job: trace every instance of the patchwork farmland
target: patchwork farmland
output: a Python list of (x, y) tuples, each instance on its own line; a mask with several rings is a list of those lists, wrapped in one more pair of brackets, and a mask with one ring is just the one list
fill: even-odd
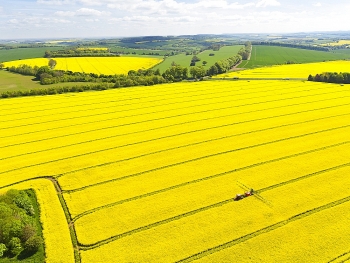
[[(42, 97), (18, 98), (1, 101), (0, 142), (0, 192), (12, 188), (33, 188), (37, 190), (42, 210), (48, 262), (236, 262), (240, 261), (259, 262), (306, 262), (333, 262), (350, 260), (349, 230), (350, 187), (348, 183), (350, 145), (350, 88), (343, 85), (296, 81), (218, 81), (179, 83), (103, 91), (98, 93), (66, 94)], [(253, 187), (257, 195), (234, 202), (235, 194), (245, 191), (240, 186)]]

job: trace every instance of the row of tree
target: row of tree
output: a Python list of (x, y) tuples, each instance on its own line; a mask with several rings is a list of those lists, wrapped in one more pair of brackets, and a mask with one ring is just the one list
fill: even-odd
[(314, 76), (310, 74), (308, 78), (309, 81), (323, 82), (332, 83), (346, 84), (350, 84), (350, 73), (345, 73), (329, 72), (325, 72), (327, 73), (318, 74), (314, 75)]
[(37, 230), (40, 228), (37, 224), (38, 220), (37, 220), (35, 211), (30, 195), (34, 194), (32, 190), (25, 191), (9, 190), (6, 194), (0, 196), (0, 257), (11, 257), (19, 255), (21, 253), (31, 255), (37, 251), (42, 246), (43, 242), (40, 232)]
[(242, 60), (248, 60), (250, 56), (251, 52), (252, 46), (250, 41), (249, 41), (245, 43), (244, 48), (240, 49), (238, 53), (242, 58)]
[(117, 54), (111, 53), (109, 49), (103, 49), (83, 48), (73, 48), (69, 49), (60, 50), (52, 51), (45, 51), (44, 58), (66, 57), (107, 57), (120, 56)]

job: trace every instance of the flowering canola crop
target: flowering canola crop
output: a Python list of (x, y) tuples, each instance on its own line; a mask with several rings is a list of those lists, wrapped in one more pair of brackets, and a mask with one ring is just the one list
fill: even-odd
[(265, 67), (253, 69), (238, 71), (231, 72), (215, 76), (213, 78), (237, 78), (265, 79), (274, 78), (287, 79), (291, 78), (302, 79), (307, 79), (310, 74), (313, 75), (320, 74), (326, 72), (337, 72), (337, 73), (350, 71), (350, 61), (331, 61), (327, 62), (323, 62), (300, 64), (278, 65), (269, 67)]
[[(79, 72), (101, 74), (109, 75), (120, 74), (127, 74), (131, 70), (147, 69), (152, 67), (163, 61), (158, 58), (126, 57), (70, 57), (68, 58), (53, 58), (57, 63), (54, 70), (62, 70), (66, 71)], [(45, 58), (38, 58), (34, 59), (29, 59), (6, 62), (4, 64), (5, 67), (18, 66), (22, 64), (41, 67), (42, 66), (47, 66), (49, 60)]]
[[(62, 194), (77, 237), (81, 262), (215, 262), (263, 261), (272, 262), (328, 261), (346, 258), (350, 254), (348, 244), (348, 229), (350, 190), (347, 182), (350, 169), (350, 88), (344, 85), (296, 81), (261, 80), (241, 81), (218, 81), (179, 83), (95, 92), (0, 100), (0, 185), (8, 187), (31, 187), (37, 190), (42, 209), (53, 206), (42, 218), (43, 224), (48, 226), (45, 236), (48, 262), (59, 262), (50, 259), (62, 257), (62, 262), (72, 262), (74, 258), (67, 222), (50, 179), (58, 181), (58, 193)], [(245, 186), (254, 188), (258, 194), (235, 203), (234, 196), (246, 190)], [(57, 213), (57, 229), (50, 229), (54, 216)], [(61, 241), (63, 245), (56, 252), (51, 249)], [(58, 228), (64, 230), (60, 236), (54, 233)], [(338, 241), (332, 246), (326, 237)], [(312, 239), (312, 245), (306, 243)]]

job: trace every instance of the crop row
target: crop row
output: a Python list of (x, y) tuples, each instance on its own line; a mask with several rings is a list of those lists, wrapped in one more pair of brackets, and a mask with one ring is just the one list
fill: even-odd
[[(8, 157), (11, 152), (15, 153), (14, 157), (26, 154), (30, 154), (27, 148), (23, 148), (23, 152), (19, 151), (17, 146), (20, 146), (24, 144), (30, 144), (30, 148), (37, 150), (33, 152), (41, 152), (45, 150), (45, 149), (54, 150), (55, 146), (61, 148), (66, 147), (64, 146), (69, 146), (69, 142), (76, 142), (73, 145), (93, 142), (95, 141), (99, 141), (107, 139), (115, 138), (119, 136), (118, 131), (120, 126), (116, 125), (114, 129), (99, 129), (99, 131), (95, 133), (88, 133), (88, 131), (83, 131), (76, 133), (71, 136), (67, 134), (60, 136), (55, 137), (56, 140), (50, 140), (50, 138), (44, 138), (37, 140), (32, 141), (28, 140), (22, 144), (17, 138), (16, 143), (12, 144), (8, 144), (0, 148), (6, 148), (6, 152), (4, 151), (5, 156), (1, 156), (0, 157), (2, 159)], [(66, 137), (65, 138), (66, 145), (63, 144), (61, 142), (62, 137)], [(219, 101), (217, 102), (212, 102), (212, 104), (218, 103), (222, 102), (223, 105), (224, 101)], [(43, 140), (47, 142), (47, 144), (42, 144)], [(78, 142), (76, 136), (73, 135), (79, 135)], [(111, 145), (108, 143), (109, 147)], [(85, 134), (85, 136), (81, 135)], [(88, 139), (86, 139), (88, 135)], [(41, 147), (45, 147), (44, 149)]]
[[(113, 110), (109, 112), (103, 111), (103, 109), (101, 109), (99, 114), (93, 113), (95, 114), (89, 114), (89, 110), (86, 115), (79, 118), (79, 114), (76, 115), (78, 116), (73, 116), (73, 118), (70, 114), (68, 120), (71, 124), (73, 120), (75, 124), (80, 122), (85, 123), (86, 122), (85, 118), (90, 119), (88, 118), (98, 117), (99, 121), (102, 117), (109, 117), (110, 113), (114, 113), (121, 116), (124, 116), (120, 113), (128, 109), (133, 109), (134, 105), (127, 104), (130, 106), (128, 108), (120, 110), (117, 106), (113, 112)], [(64, 115), (60, 117), (59, 111), (55, 115), (59, 116), (56, 121), (52, 121), (52, 119), (48, 118), (49, 120), (44, 124), (52, 126), (57, 125), (57, 122), (66, 120), (67, 118), (68, 117)], [(18, 128), (24, 123), (20, 122), (19, 122), (21, 125), (16, 125), (11, 129), (7, 123), (6, 130), (2, 129), (2, 134), (6, 134), (5, 132), (9, 133), (12, 137), (14, 135), (13, 132), (18, 130)], [(33, 125), (33, 123), (29, 121), (26, 125), (26, 129), (25, 134), (28, 134), (28, 129), (36, 130), (37, 129), (37, 125)], [(153, 103), (155, 102), (151, 100), (149, 104), (149, 108), (153, 108), (154, 107)], [(142, 107), (138, 107), (135, 109), (142, 112)], [(164, 97), (161, 98), (157, 100), (159, 101), (164, 101)], [(177, 101), (178, 102), (184, 97), (180, 96)], [(166, 105), (166, 101), (161, 104), (162, 106)], [(39, 122), (38, 125), (43, 124), (43, 122)], [(193, 98), (192, 97), (189, 101), (193, 100)], [(140, 104), (140, 101), (137, 103)], [(4, 135), (1, 137), (4, 138)], [(22, 133), (19, 134), (23, 134), (23, 131)]]
[[(254, 198), (247, 199), (240, 202), (229, 202), (217, 207), (186, 217), (139, 232), (124, 237), (102, 245), (86, 252), (82, 251), (83, 262), (86, 255), (98, 253), (108, 260), (109, 256), (105, 251), (118, 249), (119, 253), (115, 255), (115, 260), (140, 262), (149, 261), (151, 256), (157, 262), (172, 262), (203, 253), (197, 253), (202, 250), (212, 252), (218, 248), (227, 248), (235, 244), (235, 240), (244, 238), (247, 234), (254, 237), (326, 209), (349, 201), (350, 199), (345, 190), (347, 186), (344, 184), (349, 167), (339, 171), (333, 171), (329, 175), (333, 180), (329, 183), (329, 177), (323, 175), (322, 180), (318, 177), (309, 178), (307, 183), (303, 181), (283, 186), (264, 193), (264, 197), (271, 201), (274, 206), (273, 210)], [(334, 194), (334, 189), (340, 190)], [(160, 252), (167, 251), (167, 253)]]
[[(316, 151), (309, 152), (295, 156), (276, 160), (272, 160), (258, 165), (254, 165), (217, 174), (213, 174), (196, 180), (188, 181), (162, 189), (148, 192), (144, 194), (133, 196), (138, 191), (138, 184), (129, 184), (128, 193), (130, 197), (123, 200), (123, 191), (127, 190), (123, 188), (119, 188), (117, 196), (113, 191), (114, 198), (105, 194), (110, 203), (93, 208), (82, 213), (73, 218), (74, 222), (81, 218), (103, 209), (110, 208), (139, 200), (145, 198), (149, 198), (153, 196), (159, 196), (174, 191), (182, 191), (181, 188), (189, 188), (196, 192), (196, 187), (203, 188), (203, 185), (210, 185), (207, 190), (209, 192), (229, 187), (231, 197), (232, 195), (232, 190), (241, 191), (241, 189), (237, 189), (236, 181), (243, 180), (250, 185), (259, 186), (259, 194), (283, 185), (291, 183), (347, 166), (349, 165), (346, 160), (348, 144), (343, 144)], [(306, 165), (301, 165), (306, 157), (309, 161)], [(151, 180), (148, 185), (157, 184)], [(337, 153), (339, 158), (331, 158)], [(69, 200), (69, 194), (65, 194), (65, 198)], [(96, 196), (92, 191), (89, 194)], [(279, 167), (284, 167), (283, 172)], [(140, 182), (139, 184), (144, 184), (147, 182)], [(306, 172), (306, 175), (299, 175)], [(168, 204), (172, 205), (177, 202)], [(224, 198), (223, 194), (220, 198)], [(97, 199), (95, 203), (99, 203)], [(105, 189), (105, 192), (109, 191)]]
[[(27, 167), (32, 167), (38, 165), (40, 165), (40, 163), (34, 164), (36, 163), (31, 163), (31, 165), (29, 166), (25, 166), (14, 168), (12, 167), (14, 166), (10, 166), (14, 169), (12, 169), (13, 171), (21, 169), (26, 167), (29, 168)], [(50, 159), (50, 161), (46, 163), (51, 163), (56, 161), (58, 160), (54, 160)], [(65, 160), (69, 158), (72, 158), (70, 157), (66, 157), (64, 158), (59, 159), (61, 160)], [(82, 154), (84, 155), (88, 154), (86, 153)], [(5, 169), (6, 167), (4, 166), (3, 168)], [(8, 172), (11, 170), (7, 170)], [(311, 102), (306, 102), (309, 103)], [(28, 161), (30, 160), (25, 160)], [(96, 152), (98, 152), (97, 150)], [(59, 152), (58, 154), (60, 154)]]
[[(159, 107), (172, 105), (175, 106), (180, 106), (173, 104), (178, 103), (184, 99), (184, 95), (180, 94), (178, 98), (175, 96), (171, 96), (170, 100), (170, 104), (168, 104), (166, 98), (163, 96), (156, 100), (145, 101), (145, 102), (135, 98), (136, 102), (128, 103), (120, 105), (114, 101), (107, 102), (107, 106), (99, 107), (95, 108), (83, 107), (79, 110), (68, 109), (67, 114), (69, 113), (69, 118), (74, 120), (77, 116), (86, 117), (80, 113), (85, 111), (85, 112), (89, 113), (89, 110), (94, 110), (94, 115), (86, 114), (86, 116), (90, 116), (101, 115), (95, 112), (98, 110), (107, 114), (114, 113), (118, 113), (123, 117), (122, 113), (129, 110), (134, 110), (135, 106), (137, 106), (146, 102), (150, 109)], [(38, 124), (62, 120), (61, 111), (56, 109), (49, 114), (46, 114), (40, 117), (47, 117), (45, 118), (41, 118), (41, 122), (38, 122)], [(32, 125), (36, 124), (26, 116), (28, 118), (23, 118), (19, 119), (21, 125), (17, 125), (11, 126), (9, 121), (3, 123), (7, 129), (24, 126)], [(265, 90), (260, 90), (258, 95), (254, 96), (250, 96), (244, 99), (259, 98), (259, 94), (263, 94), (268, 91), (271, 93), (263, 96), (264, 97), (270, 97), (277, 91), (274, 89), (269, 89)], [(231, 93), (231, 96), (236, 96), (234, 101), (238, 100), (240, 96), (244, 96), (248, 94), (247, 92), (237, 92), (233, 93), (231, 89), (225, 92), (227, 95)], [(144, 115), (144, 108), (137, 107), (135, 112), (140, 112)], [(197, 101), (189, 94), (185, 96), (191, 99), (186, 102)], [(120, 110), (109, 112), (104, 109), (117, 108)], [(219, 94), (223, 91), (217, 92), (212, 92), (207, 95)], [(214, 98), (224, 98), (223, 94), (222, 96), (211, 96)], [(162, 103), (159, 105), (154, 105), (155, 101), (159, 101)], [(339, 91), (329, 90), (330, 93), (341, 92), (343, 91)], [(11, 122), (17, 123), (18, 121), (15, 119), (10, 119)], [(321, 90), (318, 94), (325, 94), (325, 91)], [(75, 108), (76, 104), (71, 104), (71, 107)], [(59, 113), (56, 120), (52, 117), (57, 115)], [(211, 97), (205, 98), (210, 101)], [(309, 89), (305, 89), (304, 91), (309, 91)], [(64, 108), (68, 108), (66, 104)], [(290, 93), (297, 93), (294, 91)], [(121, 110), (118, 108), (122, 106)], [(130, 99), (134, 101), (134, 98)], [(203, 99), (199, 99), (200, 102)], [(38, 117), (40, 116), (32, 116), (34, 117)], [(26, 119), (26, 122), (22, 121)]]
[[(299, 155), (308, 151), (315, 151), (326, 146), (349, 143), (347, 133), (349, 129), (340, 129), (335, 133), (331, 131), (325, 132), (315, 132), (308, 135), (304, 135), (281, 139), (273, 141), (261, 141), (256, 144), (251, 145), (242, 136), (242, 141), (237, 140), (237, 145), (226, 141), (227, 145), (223, 145), (220, 152), (210, 151), (215, 148), (215, 144), (191, 148), (199, 150), (197, 152), (190, 150), (183, 154), (175, 156), (181, 160), (173, 164), (171, 158), (167, 161), (166, 156), (173, 156), (169, 153), (145, 159), (137, 166), (132, 162), (128, 165), (120, 164), (116, 172), (109, 172), (109, 178), (115, 178), (105, 182), (86, 187), (80, 188), (79, 191), (70, 192), (70, 198), (66, 200), (73, 216), (94, 208), (111, 203), (112, 200), (117, 201), (128, 198), (169, 187), (186, 182), (212, 176), (214, 174), (223, 174), (234, 171), (240, 168), (250, 168), (254, 165), (258, 165), (264, 163), (289, 157), (295, 154)], [(125, 191), (124, 188), (130, 188), (130, 184), (134, 186), (136, 191)], [(157, 161), (152, 161), (153, 159), (157, 160), (161, 160), (161, 165), (157, 165)], [(104, 198), (109, 192), (112, 196), (109, 198)], [(95, 176), (104, 174), (104, 170), (100, 173), (96, 173)], [(81, 180), (76, 177), (71, 180)], [(95, 196), (91, 201), (89, 196)], [(112, 189), (118, 189), (117, 193)], [(261, 136), (265, 139), (266, 134)], [(88, 174), (86, 180), (90, 179)], [(230, 150), (225, 151), (224, 147)]]
[(290, 218), (242, 237), (198, 253), (187, 258), (177, 261), (178, 262), (191, 262), (195, 260), (202, 262), (230, 262), (238, 260), (253, 262), (297, 262), (304, 263), (306, 258), (312, 262), (326, 261), (347, 246), (350, 236), (347, 230), (348, 220), (343, 216), (350, 208), (350, 197), (346, 197), (338, 200), (294, 216)]
[[(176, 189), (151, 196), (104, 209), (88, 215), (74, 222), (78, 236), (78, 240), (85, 245), (89, 244), (94, 247), (110, 239), (115, 240), (134, 233), (142, 231), (175, 221), (217, 207), (222, 206), (234, 201), (233, 199), (234, 195), (233, 188), (239, 193), (239, 189), (236, 185), (237, 178), (231, 176), (231, 180), (221, 177), (220, 179), (203, 181), (201, 183), (189, 185)], [(258, 184), (254, 184), (254, 188), (261, 194), (286, 185), (297, 183), (301, 185), (299, 191), (302, 191), (305, 184), (309, 185), (308, 180), (313, 177), (318, 177), (314, 180), (315, 185), (320, 185), (325, 182), (330, 178), (330, 174), (335, 174), (331, 177), (333, 183), (339, 175), (340, 179), (340, 184), (344, 184), (345, 173), (350, 171), (350, 162), (335, 167), (305, 175), (296, 174), (297, 178), (279, 183), (276, 185), (260, 189)], [(320, 194), (327, 195), (327, 188), (323, 187)], [(260, 180), (259, 175), (257, 175), (257, 180)], [(101, 231), (104, 229), (108, 229), (108, 231)], [(264, 174), (264, 169), (260, 172)], [(108, 219), (112, 216), (113, 220)], [(306, 181), (301, 183), (302, 179)], [(316, 201), (319, 202), (318, 196)], [(291, 205), (293, 201), (289, 201)], [(276, 165), (280, 167), (278, 163)]]

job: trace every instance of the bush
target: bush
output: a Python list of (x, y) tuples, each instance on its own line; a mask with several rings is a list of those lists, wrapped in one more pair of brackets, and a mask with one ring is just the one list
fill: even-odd
[(24, 249), (29, 252), (34, 252), (38, 251), (39, 247), (43, 244), (43, 241), (41, 237), (37, 236), (32, 236), (26, 241), (24, 245)]
[(32, 237), (35, 236), (36, 232), (36, 230), (34, 226), (27, 224), (27, 226), (26, 224), (22, 230), (21, 238), (22, 242), (25, 242)]

